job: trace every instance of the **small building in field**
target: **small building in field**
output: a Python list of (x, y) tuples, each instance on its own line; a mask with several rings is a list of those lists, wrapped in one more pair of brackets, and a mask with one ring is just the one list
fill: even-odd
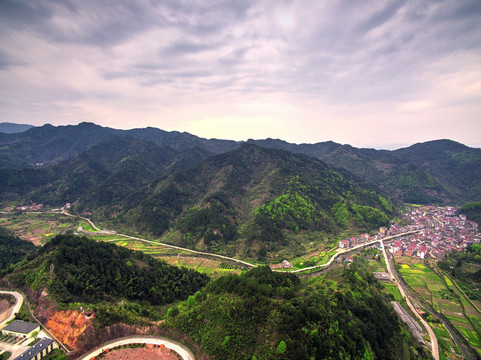
[(55, 349), (59, 348), (58, 343), (52, 339), (44, 338), (30, 348), (14, 359), (15, 360), (39, 360), (44, 358), (48, 354)]
[(380, 281), (392, 281), (392, 279), (390, 275), (388, 273), (384, 272), (374, 272), (373, 274), (376, 279)]
[(40, 331), (40, 325), (37, 323), (32, 323), (19, 320), (15, 320), (2, 329), (2, 335), (8, 335), (21, 338), (26, 338), (33, 337), (33, 334)]

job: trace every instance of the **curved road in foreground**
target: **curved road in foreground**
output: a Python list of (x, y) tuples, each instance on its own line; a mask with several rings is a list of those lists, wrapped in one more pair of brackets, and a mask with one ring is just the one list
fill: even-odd
[(16, 301), (15, 305), (11, 308), (11, 312), (8, 318), (7, 318), (3, 321), (0, 324), (0, 328), (8, 322), (14, 319), (16, 314), (18, 313), (22, 305), (24, 300), (23, 296), (19, 293), (15, 291), (0, 291), (0, 294), (4, 294), (14, 296), (16, 300)]
[(430, 326), (422, 317), (417, 311), (398, 280), (395, 276), (391, 268), (391, 265), (388, 258), (382, 239), (380, 242), (385, 260), (386, 265), (388, 272), (392, 279), (394, 279), (397, 286), (402, 296), (406, 301), (407, 304), (413, 313), (419, 320), (427, 331), (430, 338), (431, 346), (431, 351), (433, 356), (435, 360), (440, 360), (439, 355), (438, 342), (436, 336), (434, 332)]
[(181, 356), (183, 360), (195, 360), (195, 357), (191, 351), (185, 346), (177, 342), (167, 338), (161, 337), (155, 337), (145, 336), (139, 335), (141, 336), (131, 336), (118, 339), (111, 341), (100, 346), (89, 352), (78, 359), (79, 360), (89, 360), (101, 354), (105, 350), (114, 348), (119, 346), (133, 344), (137, 344), (141, 343), (146, 344), (163, 345), (167, 348), (172, 350), (176, 352)]

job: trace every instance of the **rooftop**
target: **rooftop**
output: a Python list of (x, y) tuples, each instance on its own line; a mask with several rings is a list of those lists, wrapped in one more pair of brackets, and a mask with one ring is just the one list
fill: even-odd
[(13, 332), (26, 335), (38, 328), (40, 326), (38, 323), (34, 323), (26, 322), (20, 320), (16, 320), (4, 327), (2, 330)]
[(37, 343), (33, 346), (17, 357), (13, 360), (22, 360), (27, 359), (29, 360), (33, 358), (39, 353), (41, 352), (54, 342), (54, 339), (44, 338)]

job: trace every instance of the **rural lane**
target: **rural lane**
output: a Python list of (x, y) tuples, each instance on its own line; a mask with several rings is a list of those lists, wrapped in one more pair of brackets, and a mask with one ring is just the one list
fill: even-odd
[(105, 350), (114, 348), (119, 346), (133, 344), (137, 344), (141, 343), (144, 344), (163, 345), (168, 348), (176, 352), (181, 356), (183, 360), (195, 360), (195, 357), (191, 351), (185, 346), (177, 342), (167, 338), (161, 337), (156, 337), (144, 336), (141, 335), (137, 336), (131, 336), (113, 340), (102, 345), (89, 352), (78, 359), (79, 360), (89, 360), (101, 354)]
[(391, 268), (390, 262), (389, 262), (383, 241), (381, 240), (380, 242), (385, 260), (386, 265), (388, 272), (392, 279), (394, 279), (397, 286), (402, 296), (406, 301), (407, 304), (413, 313), (419, 320), (427, 331), (430, 338), (431, 346), (431, 351), (433, 356), (435, 360), (440, 360), (439, 355), (438, 342), (436, 336), (434, 332), (430, 326), (421, 316), (417, 311), (408, 297), (400, 283), (395, 276)]
[(24, 300), (23, 296), (19, 293), (15, 291), (0, 291), (0, 294), (5, 294), (9, 295), (14, 296), (16, 301), (15, 305), (11, 308), (11, 312), (8, 318), (7, 318), (3, 321), (0, 324), (0, 328), (8, 322), (14, 319), (16, 314), (18, 313), (22, 305)]

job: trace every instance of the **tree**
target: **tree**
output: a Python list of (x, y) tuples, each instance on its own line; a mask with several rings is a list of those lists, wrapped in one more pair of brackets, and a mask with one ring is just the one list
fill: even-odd
[(284, 341), (280, 341), (280, 342), (277, 347), (277, 350), (278, 354), (284, 354), (287, 348), (287, 346), (285, 342)]

